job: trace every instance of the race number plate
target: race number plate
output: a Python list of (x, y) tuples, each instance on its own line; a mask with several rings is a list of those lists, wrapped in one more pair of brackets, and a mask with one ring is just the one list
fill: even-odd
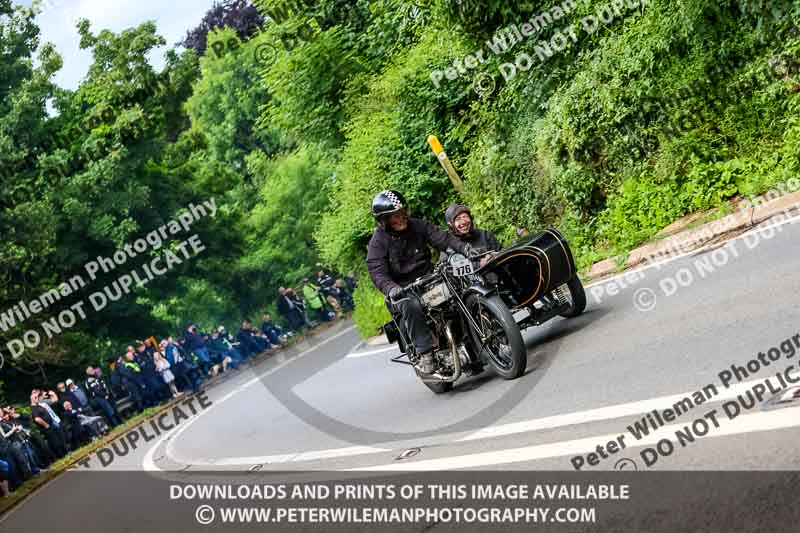
[(473, 266), (471, 261), (466, 258), (463, 257), (459, 258), (454, 258), (451, 264), (453, 271), (453, 275), (457, 277), (461, 277), (469, 275), (473, 273)]
[(444, 283), (439, 283), (432, 287), (421, 296), (423, 302), (429, 306), (436, 307), (449, 300), (450, 296), (447, 288)]

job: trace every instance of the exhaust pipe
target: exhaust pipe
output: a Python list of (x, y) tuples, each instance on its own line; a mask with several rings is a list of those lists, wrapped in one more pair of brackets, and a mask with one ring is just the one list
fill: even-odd
[(450, 322), (448, 322), (445, 328), (445, 332), (451, 349), (452, 354), (454, 371), (453, 376), (446, 376), (436, 373), (421, 379), (424, 382), (455, 382), (462, 374), (461, 362), (457, 347), (451, 327)]

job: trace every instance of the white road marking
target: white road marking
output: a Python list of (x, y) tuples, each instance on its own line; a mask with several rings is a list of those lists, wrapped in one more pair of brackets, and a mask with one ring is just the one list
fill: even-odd
[(367, 446), (355, 446), (351, 447), (323, 450), (261, 456), (230, 458), (225, 458), (214, 460), (209, 460), (193, 461), (192, 464), (199, 466), (248, 466), (256, 464), (279, 464), (292, 462), (296, 462), (320, 460), (370, 454), (389, 451), (391, 450)]
[[(451, 457), (389, 464), (350, 469), (354, 471), (422, 471), (473, 468), (524, 462), (564, 456), (585, 454), (591, 451), (599, 444), (604, 444), (619, 437), (619, 433), (614, 433), (567, 441)], [(740, 416), (732, 421), (727, 419), (723, 412), (718, 412), (716, 417), (721, 427), (717, 428), (708, 420), (710, 429), (704, 437), (695, 436), (697, 440), (755, 432), (768, 431), (792, 427), (800, 425), (800, 407), (795, 407)], [(677, 442), (676, 431), (682, 430), (693, 421), (694, 417), (688, 422), (664, 426), (647, 436), (632, 442), (625, 441), (628, 449), (654, 444), (664, 438)], [(613, 458), (603, 465), (609, 468), (613, 467)], [(625, 457), (624, 452), (618, 452), (619, 457)], [(682, 448), (676, 447), (676, 452)]]
[[(531, 432), (544, 429), (549, 429), (566, 426), (638, 415), (669, 408), (687, 396), (691, 397), (695, 390), (684, 393), (665, 396), (655, 398), (564, 414), (551, 416), (519, 422), (487, 427), (457, 440), (461, 442)], [(721, 389), (717, 386), (718, 394), (712, 397), (708, 402), (718, 402), (734, 398), (739, 394), (743, 393), (757, 383), (763, 382), (763, 378), (735, 384), (727, 389)], [(696, 407), (683, 415), (689, 416), (699, 408)]]
[[(427, 445), (463, 442), (527, 433), (531, 433), (536, 431), (640, 415), (656, 410), (671, 408), (674, 404), (695, 392), (690, 392), (563, 414), (550, 416), (519, 422), (490, 426), (477, 431), (441, 435), (429, 440)], [(199, 466), (228, 466), (287, 463), (377, 454), (409, 446), (415, 443), (404, 441), (377, 442), (374, 446), (354, 446), (293, 453), (218, 459), (193, 459), (190, 463)], [(755, 384), (763, 381), (763, 378), (739, 383), (721, 391), (708, 402), (719, 402), (731, 399), (751, 388)], [(699, 412), (699, 406), (681, 416), (686, 420), (694, 420), (694, 412)], [(170, 457), (170, 447), (174, 443), (174, 439), (168, 444), (167, 453)], [(626, 427), (621, 424), (620, 432)]]
[(358, 358), (387, 352), (392, 351), (400, 351), (396, 345), (392, 345), (381, 349), (372, 350), (364, 352), (356, 352), (348, 354), (345, 358)]

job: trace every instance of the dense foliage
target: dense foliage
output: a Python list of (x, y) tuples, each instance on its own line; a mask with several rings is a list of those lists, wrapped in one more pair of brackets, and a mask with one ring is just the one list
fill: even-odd
[[(61, 90), (50, 82), (63, 63), (54, 49), (41, 42), (31, 13), (0, 0), (0, 234), (0, 312), (57, 286), (99, 255), (104, 256), (171, 219), (191, 204), (214, 198), (220, 210), (193, 228), (206, 246), (204, 253), (13, 361), (7, 355), (3, 378), (7, 391), (17, 394), (37, 376), (74, 372), (76, 366), (111, 355), (131, 338), (171, 333), (191, 319), (204, 327), (241, 320), (270, 309), (278, 286), (295, 284), (321, 264), (361, 276), (356, 324), (369, 336), (386, 316), (382, 301), (365, 276), (364, 252), (374, 225), (367, 210), (372, 196), (387, 186), (405, 191), (416, 214), (441, 222), (444, 207), (457, 196), (426, 143), (427, 135), (437, 134), (466, 181), (466, 196), (481, 224), (510, 242), (518, 225), (534, 230), (553, 224), (566, 232), (583, 267), (600, 258), (624, 253), (685, 213), (721, 205), (734, 196), (757, 193), (800, 172), (800, 0), (630, 1), (616, 11), (602, 2), (574, 1), (370, 0), (260, 1), (229, 1), (216, 5), (185, 40), (186, 50), (169, 52), (165, 70), (155, 71), (145, 57), (164, 42), (153, 22), (117, 34), (80, 23), (81, 46), (92, 51), (95, 63), (76, 91)], [(1, 347), (31, 324), (0, 332)], [(69, 298), (36, 318), (46, 319), (70, 304)], [(529, 38), (517, 33), (533, 20), (539, 27)]]
[(227, 28), (234, 30), (239, 39), (246, 40), (261, 28), (265, 20), (249, 0), (226, 0), (222, 2), (215, 2), (214, 6), (208, 11), (198, 26), (188, 31), (186, 36), (180, 44), (186, 48), (195, 50), (199, 56), (205, 55), (208, 45), (208, 35), (215, 30)]

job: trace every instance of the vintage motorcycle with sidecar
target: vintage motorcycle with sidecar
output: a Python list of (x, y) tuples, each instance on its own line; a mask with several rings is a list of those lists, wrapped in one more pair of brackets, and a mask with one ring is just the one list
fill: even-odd
[(421, 375), (418, 369), (420, 356), (399, 325), (400, 317), (395, 315), (383, 328), (389, 342), (397, 342), (402, 353), (391, 361), (412, 365), (420, 378), (435, 393), (447, 393), (462, 375), (474, 375), (482, 372), (487, 364), (504, 379), (516, 379), (526, 371), (527, 351), (519, 329), (541, 324), (556, 316), (573, 317), (582, 313), (586, 305), (585, 293), (577, 274), (573, 257), (566, 240), (555, 229), (549, 229), (539, 235), (528, 237), (492, 255), (483, 267), (478, 267), (479, 259), (489, 252), (471, 258), (455, 253), (445, 255), (431, 274), (424, 276), (402, 289), (399, 298), (415, 296), (420, 300), (434, 338), (434, 375)]

